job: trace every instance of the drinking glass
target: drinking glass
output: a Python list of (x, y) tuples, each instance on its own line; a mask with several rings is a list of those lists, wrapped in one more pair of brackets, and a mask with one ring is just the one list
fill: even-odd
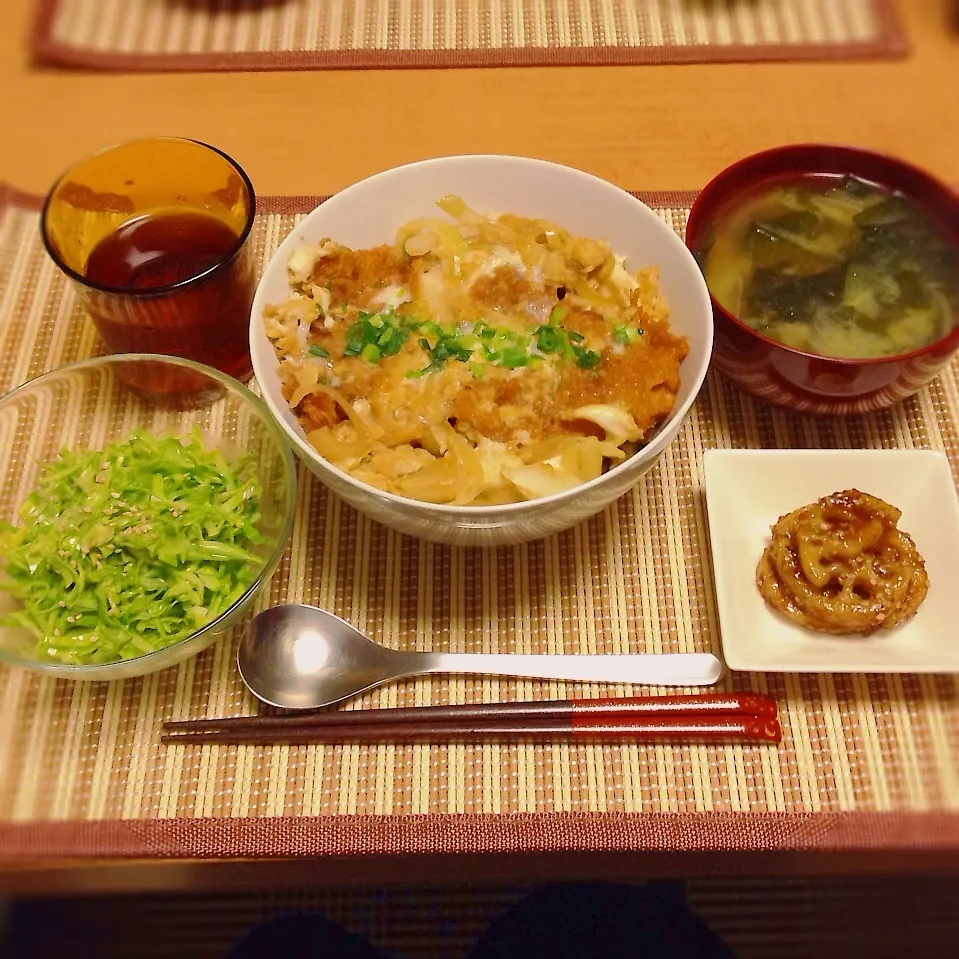
[[(217, 148), (188, 138), (161, 137), (132, 141), (109, 147), (78, 162), (55, 183), (45, 202), (40, 223), (47, 252), (73, 282), (109, 353), (167, 354), (201, 362), (241, 380), (252, 374), (249, 346), (250, 314), (256, 279), (250, 238), (255, 214), (255, 196), (251, 181), (237, 163)], [(192, 388), (188, 369), (182, 382), (145, 385), (149, 388), (188, 393)]]

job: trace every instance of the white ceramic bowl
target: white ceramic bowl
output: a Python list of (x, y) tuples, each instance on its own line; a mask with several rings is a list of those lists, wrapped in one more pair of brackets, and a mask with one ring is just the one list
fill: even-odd
[[(316, 208), (288, 236), (266, 268), (252, 305), (251, 356), (263, 397), (306, 465), (336, 494), (377, 521), (408, 534), (454, 545), (485, 546), (520, 542), (557, 533), (593, 515), (618, 498), (650, 469), (677, 433), (702, 384), (712, 350), (713, 322), (708, 291), (696, 262), (676, 233), (644, 204), (617, 187), (584, 172), (540, 160), (510, 156), (480, 155), (439, 158), (394, 168), (354, 184)], [(328, 463), (311, 447), (281, 393), (274, 350), (263, 330), (263, 307), (288, 298), (287, 259), (295, 247), (327, 237), (356, 249), (392, 242), (398, 227), (414, 217), (437, 215), (436, 200), (446, 194), (460, 195), (474, 209), (488, 213), (506, 212), (552, 220), (573, 233), (607, 241), (615, 252), (625, 255), (628, 270), (651, 265), (659, 266), (661, 290), (670, 306), (672, 330), (689, 338), (690, 352), (681, 367), (681, 388), (672, 414), (647, 446), (603, 475), (572, 490), (543, 498), (503, 506), (469, 507), (430, 504), (387, 493), (360, 482)]]

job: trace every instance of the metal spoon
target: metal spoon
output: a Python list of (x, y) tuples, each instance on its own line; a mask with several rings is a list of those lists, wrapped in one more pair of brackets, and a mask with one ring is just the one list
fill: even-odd
[(242, 678), (254, 695), (267, 704), (292, 709), (312, 709), (330, 705), (386, 682), (428, 673), (468, 673), (583, 681), (680, 686), (704, 686), (716, 683), (723, 671), (722, 663), (712, 654), (563, 655), (469, 654), (395, 651), (375, 643), (344, 620), (321, 609), (305, 605), (291, 604), (274, 607), (257, 615), (238, 646), (237, 663)]

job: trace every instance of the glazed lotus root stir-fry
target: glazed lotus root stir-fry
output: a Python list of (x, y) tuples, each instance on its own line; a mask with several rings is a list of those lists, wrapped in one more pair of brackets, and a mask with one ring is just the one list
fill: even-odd
[(836, 634), (869, 634), (881, 628), (890, 628), (913, 616), (925, 597), (929, 584), (923, 560), (910, 536), (896, 527), (902, 512), (878, 498), (854, 489), (833, 494), (783, 516), (772, 528), (772, 541), (764, 552), (757, 569), (757, 586), (768, 604), (798, 624), (817, 631)]
[(416, 220), (401, 227), (394, 244), (355, 251), (329, 240), (296, 249), (288, 262), (293, 297), (265, 310), (265, 329), (277, 352), (283, 392), (313, 446), (329, 462), (376, 488), (422, 501), (468, 505), (507, 503), (549, 495), (579, 486), (634, 452), (672, 411), (680, 385), (680, 365), (688, 352), (687, 340), (672, 333), (654, 266), (630, 273), (605, 242), (575, 236), (549, 222), (505, 214), (493, 217), (476, 213), (454, 196), (438, 202), (448, 216)]

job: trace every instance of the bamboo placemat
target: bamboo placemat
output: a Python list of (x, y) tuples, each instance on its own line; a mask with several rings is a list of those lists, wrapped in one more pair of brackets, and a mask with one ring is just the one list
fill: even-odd
[(683, 63), (689, 62), (824, 59), (900, 55), (906, 44), (891, 0), (386, 0), (40, 0), (31, 46), (38, 62), (85, 68), (137, 71), (505, 66), (518, 65)]
[[(770, 692), (781, 702), (786, 737), (780, 749), (747, 745), (487, 745), (343, 747), (160, 747), (156, 738), (162, 719), (242, 714), (255, 708), (234, 670), (235, 635), (178, 668), (115, 684), (72, 684), (0, 668), (0, 855), (232, 856), (579, 849), (734, 849), (959, 848), (959, 679), (943, 676), (734, 674), (725, 684)], [(488, 551), (447, 548), (400, 536), (362, 517), (331, 495), (303, 468), (293, 539), (260, 607), (284, 601), (305, 601), (329, 608), (389, 645), (426, 649), (541, 652), (720, 651), (702, 488), (703, 450), (716, 447), (912, 447), (944, 450), (959, 474), (959, 361), (917, 397), (892, 410), (857, 419), (800, 418), (752, 401), (712, 373), (680, 434), (653, 470), (604, 514), (550, 540)], [(37, 200), (8, 192), (0, 220), (0, 389), (98, 351), (97, 335), (39, 242)], [(522, 681), (432, 678), (368, 693), (364, 706), (628, 693), (628, 688)], [(289, 198), (262, 203), (253, 240), (263, 262), (314, 198)], [(692, 193), (639, 194), (682, 233)]]

